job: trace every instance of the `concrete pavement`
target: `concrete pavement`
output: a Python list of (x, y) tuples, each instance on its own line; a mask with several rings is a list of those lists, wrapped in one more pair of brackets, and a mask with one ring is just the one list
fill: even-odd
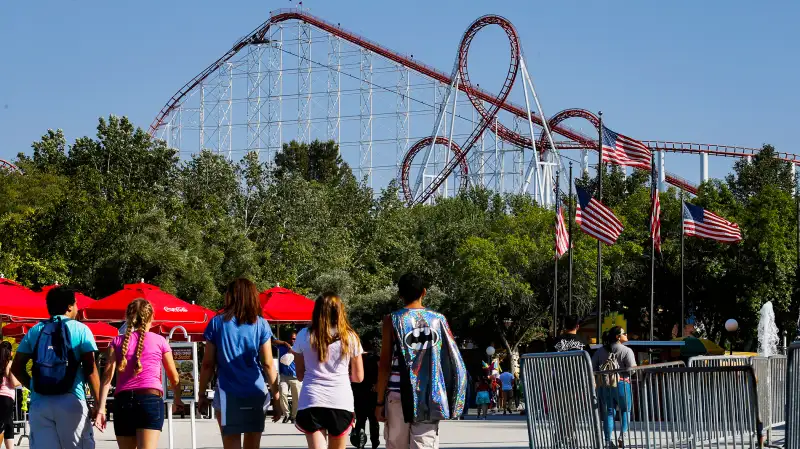
[[(523, 415), (505, 416), (491, 416), (487, 421), (476, 421), (473, 415), (462, 421), (449, 421), (441, 423), (440, 432), (440, 448), (447, 449), (499, 448), (518, 449), (528, 449), (528, 441), (526, 425)], [(261, 443), (262, 448), (279, 448), (302, 449), (307, 447), (305, 438), (293, 425), (268, 422)], [(198, 449), (223, 449), (216, 422), (206, 419), (197, 421), (196, 437)], [(174, 437), (175, 449), (191, 449), (191, 434), (189, 420), (185, 420), (175, 420), (175, 430)], [(96, 449), (108, 449), (117, 448), (111, 423), (104, 433), (95, 430)], [(166, 421), (158, 448), (169, 448)], [(21, 447), (28, 447), (28, 443), (23, 440)], [(385, 447), (382, 443), (381, 448)]]

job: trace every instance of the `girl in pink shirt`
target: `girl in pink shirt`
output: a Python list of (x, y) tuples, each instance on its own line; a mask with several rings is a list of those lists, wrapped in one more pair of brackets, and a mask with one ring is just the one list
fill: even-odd
[(126, 331), (124, 335), (117, 336), (109, 346), (100, 399), (99, 427), (102, 431), (106, 427), (105, 407), (111, 383), (116, 369), (118, 375), (114, 397), (115, 433), (119, 449), (156, 449), (164, 419), (163, 384), (161, 373), (162, 364), (166, 372), (175, 395), (174, 402), (176, 406), (182, 405), (180, 398), (180, 379), (167, 341), (160, 335), (149, 332), (154, 314), (152, 305), (144, 299), (136, 299), (129, 304), (126, 314)]

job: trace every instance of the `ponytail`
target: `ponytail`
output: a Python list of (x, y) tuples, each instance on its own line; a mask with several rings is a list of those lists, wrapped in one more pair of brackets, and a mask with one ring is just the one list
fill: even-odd
[(120, 358), (120, 362), (118, 368), (118, 372), (121, 373), (125, 371), (127, 367), (127, 360), (126, 356), (128, 349), (129, 345), (130, 337), (133, 331), (133, 327), (130, 323), (126, 323), (127, 325), (126, 330), (121, 349)]

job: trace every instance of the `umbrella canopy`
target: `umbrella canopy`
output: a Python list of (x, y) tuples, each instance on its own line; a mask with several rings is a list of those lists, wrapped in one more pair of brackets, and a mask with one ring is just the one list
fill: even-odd
[[(96, 341), (109, 341), (116, 337), (118, 333), (118, 329), (106, 323), (98, 322), (84, 322), (93, 334)], [(11, 323), (3, 327), (3, 337), (21, 338), (33, 327), (38, 323)]]
[[(75, 293), (77, 306), (79, 310), (84, 308), (95, 302), (95, 300), (79, 292)], [(47, 293), (54, 288), (60, 286), (57, 284), (44, 286), (39, 293), (42, 297), (46, 299)]]
[(41, 296), (29, 289), (9, 279), (0, 278), (0, 317), (6, 320), (17, 321), (32, 321), (48, 319), (49, 315), (46, 304)]
[(204, 323), (207, 319), (206, 309), (186, 302), (161, 290), (156, 286), (144, 283), (126, 284), (123, 289), (91, 304), (80, 311), (83, 320), (90, 321), (124, 321), (127, 307), (134, 299), (144, 298), (152, 304), (154, 311), (154, 323), (174, 323), (178, 324), (191, 323)]
[(262, 307), (263, 316), (270, 322), (311, 322), (315, 302), (307, 297), (298, 294), (288, 289), (280, 287), (275, 287), (261, 293), (259, 297)]
[[(158, 333), (167, 338), (173, 328), (180, 326), (184, 328), (189, 336), (189, 341), (204, 341), (203, 335), (207, 326), (209, 321), (217, 314), (210, 309), (202, 308), (205, 309), (207, 318), (205, 322), (187, 323), (176, 323), (160, 324), (152, 328), (151, 331)], [(186, 339), (182, 331), (178, 329), (173, 333), (172, 340), (177, 341), (185, 341)]]

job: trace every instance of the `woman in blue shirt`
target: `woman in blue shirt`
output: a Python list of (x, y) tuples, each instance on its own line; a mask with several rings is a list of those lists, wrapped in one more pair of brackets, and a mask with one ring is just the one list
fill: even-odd
[[(255, 284), (251, 280), (239, 278), (230, 283), (226, 291), (223, 311), (209, 322), (204, 334), (207, 342), (199, 380), (201, 392), (206, 390), (215, 368), (218, 376), (218, 384), (213, 405), (216, 410), (221, 431), (224, 449), (258, 449), (262, 435), (271, 391), (274, 411), (273, 422), (280, 418), (279, 390), (270, 341), (272, 333), (268, 323), (261, 315), (261, 309)], [(207, 405), (208, 399), (202, 394), (199, 404), (202, 409)]]

